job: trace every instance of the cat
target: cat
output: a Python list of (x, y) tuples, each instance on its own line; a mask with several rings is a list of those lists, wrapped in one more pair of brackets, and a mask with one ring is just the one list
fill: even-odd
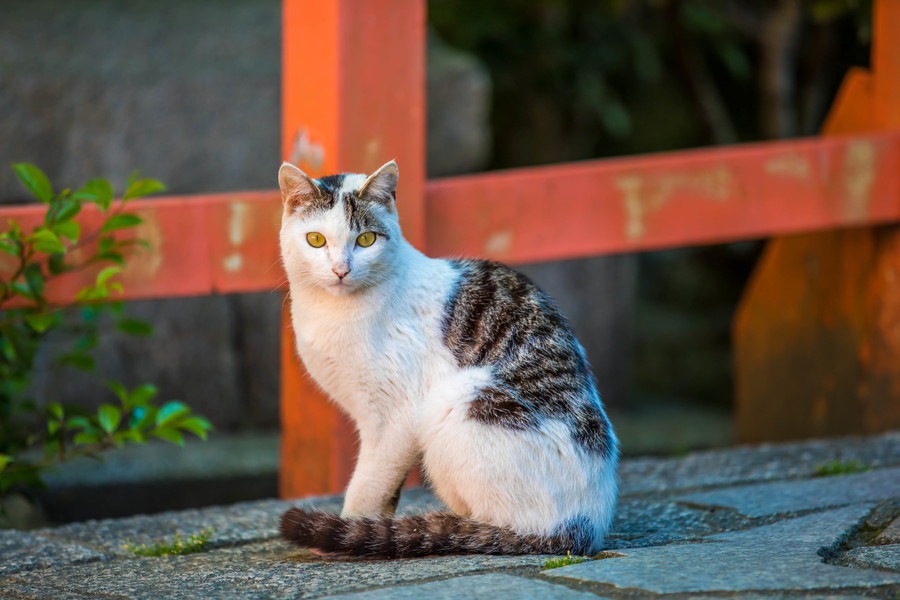
[[(501, 264), (487, 261), (432, 259), (412, 247), (401, 235), (396, 204), (398, 165), (392, 160), (370, 175), (341, 174), (313, 179), (287, 162), (278, 171), (284, 211), (279, 241), (290, 290), (291, 312), (297, 350), (313, 380), (355, 421), (361, 443), (357, 463), (348, 487), (341, 516), (293, 507), (281, 519), (283, 538), (324, 555), (394, 558), (465, 553), (504, 554), (591, 554), (600, 551), (616, 505), (618, 442), (606, 414), (582, 347), (554, 303), (526, 277)], [(407, 472), (420, 460), (434, 492), (452, 512), (393, 517)]]

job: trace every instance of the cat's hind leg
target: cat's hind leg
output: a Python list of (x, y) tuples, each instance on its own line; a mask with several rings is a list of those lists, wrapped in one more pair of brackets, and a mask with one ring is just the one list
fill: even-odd
[[(529, 534), (554, 535), (573, 521), (587, 525), (598, 544), (608, 526), (615, 503), (615, 461), (591, 455), (576, 446), (565, 422), (531, 416), (515, 405), (515, 398), (504, 398), (502, 390), (494, 384), (489, 369), (463, 369), (435, 388), (424, 404), (422, 416), (423, 462), (437, 494), (456, 512), (461, 508), (474, 519)], [(494, 418), (484, 418), (489, 403)]]

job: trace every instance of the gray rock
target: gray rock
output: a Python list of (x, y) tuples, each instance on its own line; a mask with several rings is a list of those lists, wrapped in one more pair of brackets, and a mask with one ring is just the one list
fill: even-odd
[(176, 533), (187, 536), (209, 529), (214, 530), (207, 547), (213, 548), (276, 539), (278, 535), (278, 525), (281, 514), (292, 505), (305, 505), (335, 511), (340, 510), (341, 500), (337, 497), (324, 497), (313, 500), (295, 503), (275, 500), (241, 503), (223, 507), (215, 507), (96, 521), (92, 520), (41, 531), (44, 535), (74, 543), (84, 544), (118, 556), (130, 557), (134, 555), (122, 547), (127, 544), (147, 544), (172, 538)]
[[(213, 533), (207, 544), (210, 549), (277, 539), (280, 517), (290, 506), (304, 506), (339, 513), (344, 499), (340, 496), (326, 496), (309, 499), (291, 501), (271, 500), (239, 503), (226, 506), (170, 512), (153, 515), (142, 515), (118, 519), (92, 520), (39, 531), (41, 535), (68, 543), (84, 545), (112, 555), (132, 558), (132, 553), (122, 547), (127, 544), (147, 544), (172, 538), (176, 533), (187, 536), (212, 528)], [(404, 491), (397, 510), (401, 515), (445, 508), (430, 492), (422, 488)]]
[(859, 474), (818, 478), (806, 480), (768, 483), (731, 487), (709, 492), (680, 496), (678, 501), (704, 505), (731, 507), (748, 516), (755, 517), (817, 509), (857, 503), (878, 501), (900, 496), (900, 468), (890, 468)]
[(46, 588), (46, 596), (52, 597), (55, 590), (64, 590), (71, 594), (111, 595), (119, 598), (150, 599), (166, 598), (172, 600), (203, 598), (307, 598), (358, 591), (487, 570), (530, 568), (537, 569), (547, 557), (484, 557), (472, 556), (394, 561), (329, 561), (292, 551), (286, 543), (273, 541), (184, 556), (110, 561), (99, 566), (88, 565), (15, 575), (0, 581), (0, 588), (17, 593), (17, 586), (27, 586), (30, 590)]
[(263, 473), (277, 473), (279, 436), (246, 434), (241, 436), (213, 435), (206, 443), (190, 438), (184, 447), (162, 442), (152, 442), (143, 446), (130, 446), (111, 450), (103, 455), (103, 462), (85, 458), (72, 460), (45, 478), (46, 483), (52, 487), (80, 485), (97, 485), (129, 483), (147, 483), (158, 480), (208, 479), (245, 476)]
[(492, 89), (490, 77), (486, 69), (476, 57), (452, 48), (438, 38), (434, 32), (429, 32), (427, 54), (427, 97), (428, 101), (427, 120), (427, 173), (430, 178), (479, 171), (487, 166), (491, 148), (491, 132), (489, 118)]
[(900, 583), (900, 574), (860, 570), (825, 564), (817, 553), (820, 548), (835, 546), (864, 519), (872, 506), (858, 505), (814, 514), (744, 531), (713, 535), (698, 543), (632, 549), (620, 551), (623, 556), (588, 562), (543, 572), (549, 577), (608, 584), (621, 588), (633, 588), (657, 593), (797, 590), (861, 588)]
[(809, 440), (793, 443), (765, 444), (691, 453), (687, 457), (667, 459), (651, 458), (637, 458), (624, 462), (620, 467), (620, 494), (627, 495), (658, 491), (689, 490), (698, 488), (813, 476), (817, 466), (830, 460), (849, 461), (855, 460), (873, 468), (900, 465), (900, 430), (879, 435)]
[(607, 541), (606, 548), (612, 550), (626, 548), (661, 545), (676, 542), (699, 539), (705, 536), (731, 530), (744, 529), (756, 524), (749, 519), (733, 511), (690, 507), (679, 503), (649, 500), (638, 498), (627, 498), (620, 501)]
[(852, 567), (872, 569), (880, 569), (896, 571), (900, 572), (900, 544), (892, 544), (888, 545), (861, 547), (850, 550), (836, 561), (840, 564)]
[(896, 517), (876, 538), (874, 543), (881, 544), (900, 544), (900, 517)]
[(26, 571), (106, 560), (107, 555), (85, 546), (51, 539), (45, 536), (10, 530), (0, 530), (0, 576)]
[(336, 596), (328, 596), (327, 598), (354, 600), (419, 600), (424, 597), (433, 600), (450, 600), (494, 597), (512, 600), (553, 599), (573, 599), (596, 600), (601, 597), (589, 593), (576, 591), (559, 585), (550, 584), (537, 580), (500, 574), (481, 575), (461, 577), (401, 587), (397, 587)]

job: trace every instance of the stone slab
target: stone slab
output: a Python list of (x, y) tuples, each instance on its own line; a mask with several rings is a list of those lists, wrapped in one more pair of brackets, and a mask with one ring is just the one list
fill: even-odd
[(607, 537), (606, 548), (611, 550), (624, 548), (660, 545), (676, 542), (698, 540), (705, 536), (732, 530), (747, 528), (759, 524), (735, 511), (688, 506), (675, 502), (637, 498), (625, 498), (620, 500), (610, 532)]
[(794, 443), (766, 444), (692, 453), (682, 458), (640, 458), (623, 461), (620, 466), (620, 494), (624, 496), (655, 492), (681, 490), (813, 476), (817, 466), (831, 460), (848, 461), (855, 460), (874, 468), (900, 465), (900, 430), (874, 436), (819, 439)]
[(588, 562), (543, 572), (547, 577), (605, 584), (658, 593), (764, 591), (863, 588), (900, 583), (900, 574), (877, 571), (853, 569), (824, 563), (818, 552), (821, 547), (835, 547), (862, 521), (871, 509), (869, 505), (858, 505), (814, 514), (744, 531), (711, 535), (702, 543), (680, 544), (620, 551), (623, 556)]
[(896, 517), (875, 539), (875, 544), (900, 544), (900, 517)]
[[(207, 544), (209, 548), (215, 548), (275, 539), (279, 537), (278, 528), (281, 514), (292, 506), (306, 506), (339, 513), (343, 502), (342, 496), (326, 496), (294, 501), (268, 500), (233, 504), (227, 506), (167, 512), (154, 515), (142, 515), (118, 519), (92, 520), (40, 531), (43, 536), (64, 543), (81, 544), (109, 554), (130, 557), (130, 553), (121, 547), (127, 543), (142, 544), (169, 538), (178, 533), (184, 536), (194, 534), (206, 529), (212, 529), (213, 533)], [(431, 510), (444, 510), (443, 506), (427, 489), (404, 490), (398, 509), (400, 515)]]
[(0, 530), (0, 576), (26, 571), (105, 560), (109, 557), (105, 554), (81, 545), (49, 539), (44, 536), (23, 532), (8, 530)]
[(551, 600), (555, 599), (570, 600), (597, 600), (602, 597), (593, 594), (570, 589), (538, 580), (501, 574), (484, 574), (486, 575), (467, 576), (401, 587), (395, 587), (350, 594), (326, 597), (338, 600), (419, 600), (426, 598), (433, 600), (451, 600), (492, 597), (507, 600)]
[(900, 544), (892, 544), (888, 545), (874, 546), (856, 548), (849, 551), (840, 559), (840, 563), (852, 567), (871, 569), (879, 569), (896, 571), (900, 572)]
[(733, 508), (747, 516), (756, 517), (797, 512), (851, 504), (883, 500), (900, 497), (900, 468), (886, 468), (859, 474), (816, 478), (805, 480), (765, 483), (731, 487), (708, 492), (679, 496), (678, 501), (711, 506), (723, 506)]
[(361, 591), (479, 572), (530, 569), (536, 574), (547, 556), (501, 557), (469, 556), (391, 561), (330, 561), (317, 558), (307, 553), (293, 551), (285, 542), (273, 541), (221, 549), (192, 555), (155, 558), (136, 558), (17, 574), (0, 580), (0, 589), (12, 596), (44, 590), (44, 597), (55, 597), (57, 590), (76, 596), (80, 594), (140, 600), (193, 600), (197, 598), (267, 598), (278, 599), (309, 598)]

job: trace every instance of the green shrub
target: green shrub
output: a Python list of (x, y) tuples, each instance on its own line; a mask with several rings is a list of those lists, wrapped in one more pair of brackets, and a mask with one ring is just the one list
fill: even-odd
[[(96, 457), (102, 451), (129, 443), (142, 444), (152, 437), (183, 445), (185, 431), (204, 439), (212, 425), (178, 400), (155, 405), (156, 388), (148, 383), (129, 389), (119, 382), (106, 381), (106, 388), (115, 401), (103, 404), (93, 413), (80, 406), (51, 402), (41, 408), (27, 395), (39, 343), (49, 332), (57, 330), (75, 333), (72, 348), (56, 357), (57, 364), (92, 373), (95, 369), (92, 353), (97, 344), (97, 329), (100, 318), (112, 318), (120, 332), (131, 335), (151, 335), (150, 325), (124, 315), (122, 303), (111, 301), (123, 291), (117, 276), (124, 270), (126, 254), (136, 248), (150, 249), (146, 241), (121, 235), (143, 222), (139, 216), (124, 210), (130, 200), (164, 190), (162, 182), (131, 176), (121, 200), (115, 200), (112, 185), (104, 179), (93, 179), (77, 190), (55, 191), (45, 174), (33, 165), (21, 163), (12, 166), (19, 180), (46, 208), (42, 222), (27, 232), (11, 219), (0, 235), (0, 497), (15, 487), (40, 486), (42, 473), (58, 463), (80, 456)], [(97, 270), (92, 282), (67, 299), (48, 302), (47, 289), (61, 275), (87, 269)], [(97, 228), (86, 232), (76, 218), (86, 204), (95, 204), (102, 218)]]

